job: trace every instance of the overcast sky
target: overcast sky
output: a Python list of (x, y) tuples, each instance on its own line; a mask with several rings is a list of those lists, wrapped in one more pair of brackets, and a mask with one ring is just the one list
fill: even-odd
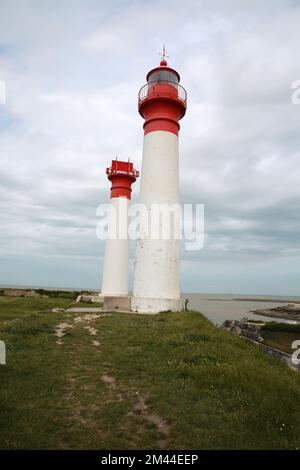
[[(0, 284), (100, 288), (104, 243), (96, 238), (96, 209), (99, 203), (108, 201), (109, 186), (104, 169), (117, 154), (121, 160), (130, 157), (140, 170), (143, 134), (142, 121), (137, 111), (137, 94), (149, 70), (158, 64), (161, 47), (165, 42), (170, 57), (169, 64), (178, 70), (188, 94), (188, 111), (181, 125), (180, 144), (181, 197), (183, 202), (205, 203), (205, 247), (199, 252), (182, 252), (181, 271), (182, 291), (257, 294), (300, 295), (300, 131), (300, 107), (291, 103), (291, 83), (300, 77), (300, 2), (289, 0), (186, 0), (128, 1), (116, 0), (0, 0), (0, 79), (6, 82), (6, 105), (0, 105)], [(134, 190), (136, 200), (139, 187), (136, 183)]]

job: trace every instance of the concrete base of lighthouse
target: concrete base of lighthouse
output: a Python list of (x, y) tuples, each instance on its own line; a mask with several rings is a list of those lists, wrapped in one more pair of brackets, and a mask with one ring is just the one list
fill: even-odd
[(131, 306), (131, 297), (127, 295), (119, 295), (99, 294), (99, 299), (102, 299), (103, 304), (103, 308), (106, 310), (116, 311), (120, 310), (121, 311), (128, 311), (129, 313)]
[(157, 313), (165, 311), (170, 311), (177, 312), (185, 310), (185, 299), (179, 298), (181, 299), (171, 299), (155, 298), (135, 297), (131, 297), (131, 310), (137, 313), (144, 314)]

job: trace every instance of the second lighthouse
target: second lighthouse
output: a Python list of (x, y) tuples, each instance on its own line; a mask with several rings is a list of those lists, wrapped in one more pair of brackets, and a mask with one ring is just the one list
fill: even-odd
[[(138, 105), (140, 114), (144, 119), (144, 139), (141, 177), (140, 198), (139, 202), (146, 208), (148, 221), (152, 220), (154, 208), (166, 206), (171, 207), (179, 205), (179, 154), (178, 147), (179, 121), (186, 113), (186, 93), (183, 87), (179, 84), (180, 76), (175, 70), (169, 67), (164, 54), (159, 66), (151, 70), (147, 75), (147, 84), (142, 87), (139, 93)], [(184, 302), (180, 297), (179, 256), (179, 239), (172, 237), (168, 239), (162, 238), (153, 238), (153, 232), (149, 234), (149, 224), (145, 228), (141, 223), (141, 234), (137, 240), (134, 271), (133, 297), (131, 302), (132, 310), (141, 313), (154, 313), (167, 310), (182, 311)], [(171, 234), (174, 221), (171, 217), (167, 223)]]

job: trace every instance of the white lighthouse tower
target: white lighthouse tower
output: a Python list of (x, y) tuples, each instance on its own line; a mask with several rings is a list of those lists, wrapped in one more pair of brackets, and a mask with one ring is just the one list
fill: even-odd
[[(153, 69), (147, 74), (147, 84), (142, 87), (139, 93), (138, 103), (140, 115), (144, 118), (144, 135), (140, 195), (140, 203), (145, 207), (150, 221), (154, 210), (153, 205), (170, 208), (179, 204), (179, 160), (178, 145), (179, 121), (186, 113), (186, 92), (183, 87), (179, 85), (180, 77), (176, 71), (168, 66), (165, 56), (165, 48), (160, 66)], [(131, 304), (132, 310), (141, 313), (155, 313), (168, 310), (179, 311), (184, 310), (184, 300), (180, 298), (179, 257), (179, 240), (174, 237), (153, 239), (153, 234), (149, 233), (149, 224), (147, 229), (142, 227), (140, 236), (137, 240), (134, 273), (133, 296)], [(164, 225), (169, 224), (170, 234), (176, 221), (170, 218), (163, 221)]]
[(102, 280), (101, 296), (107, 297), (120, 296), (128, 296), (128, 260), (129, 242), (127, 229), (128, 223), (128, 211), (131, 198), (131, 187), (140, 173), (133, 168), (133, 163), (113, 160), (111, 166), (106, 169), (107, 176), (112, 185), (111, 189), (110, 210), (108, 216), (108, 237), (106, 241)]

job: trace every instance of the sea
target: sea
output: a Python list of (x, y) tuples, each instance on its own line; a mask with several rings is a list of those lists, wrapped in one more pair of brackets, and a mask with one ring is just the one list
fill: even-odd
[(300, 297), (278, 296), (257, 296), (241, 295), (219, 294), (186, 294), (183, 296), (189, 300), (188, 305), (188, 310), (195, 310), (199, 311), (213, 323), (216, 325), (220, 325), (226, 320), (239, 320), (246, 318), (250, 320), (255, 319), (255, 320), (270, 321), (293, 324), (298, 322), (290, 320), (279, 319), (255, 314), (251, 311), (259, 309), (269, 309), (295, 302), (300, 302)]

